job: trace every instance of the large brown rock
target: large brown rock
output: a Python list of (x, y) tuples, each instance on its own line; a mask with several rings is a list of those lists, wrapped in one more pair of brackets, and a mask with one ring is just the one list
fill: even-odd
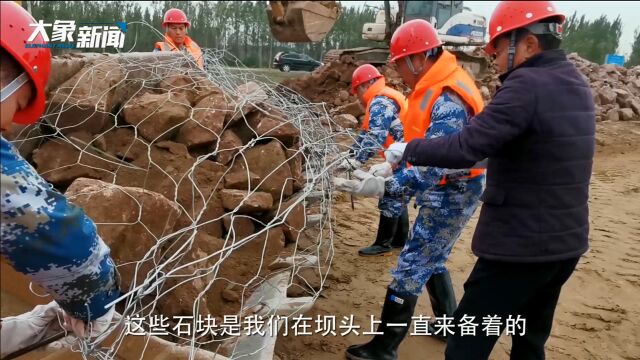
[(304, 230), (306, 221), (306, 211), (304, 201), (296, 202), (296, 199), (292, 199), (282, 203), (279, 207), (276, 203), (275, 208), (276, 217), (282, 217), (284, 221), (283, 230), (287, 243), (295, 243), (299, 238), (300, 233)]
[(145, 255), (152, 247), (156, 246), (158, 239), (170, 232), (181, 212), (176, 204), (160, 194), (139, 188), (123, 187), (92, 179), (79, 178), (70, 185), (65, 194), (75, 204), (81, 207), (85, 212), (97, 225), (97, 229), (99, 234), (111, 250), (111, 255), (116, 263), (121, 277), (123, 289), (129, 289), (134, 279), (136, 265), (140, 265), (136, 279), (138, 285), (154, 267), (159, 258)]
[(204, 98), (212, 94), (216, 94), (221, 93), (221, 90), (217, 87), (208, 79), (197, 74), (197, 72), (189, 71), (186, 73), (172, 74), (161, 80), (158, 86), (163, 92), (169, 92), (175, 95), (180, 95), (188, 99), (190, 105), (194, 105), (201, 101)]
[(610, 121), (618, 121), (620, 118), (619, 112), (617, 108), (613, 108), (608, 111), (606, 115), (606, 119)]
[(356, 101), (349, 103), (339, 107), (334, 110), (334, 113), (341, 114), (349, 114), (357, 118), (365, 113), (359, 101)]
[(624, 121), (628, 121), (632, 120), (636, 117), (633, 110), (629, 108), (621, 108), (623, 109), (619, 109), (619, 112), (620, 120)]
[(185, 145), (180, 143), (169, 141), (162, 141), (155, 144), (155, 146), (161, 149), (164, 149), (170, 152), (170, 153), (179, 157), (187, 158), (190, 157), (189, 151)]
[(183, 95), (170, 93), (160, 94), (144, 93), (133, 98), (124, 106), (123, 111), (124, 119), (128, 124), (136, 126), (139, 134), (145, 139), (150, 142), (166, 140), (174, 136), (179, 130), (178, 125), (185, 121), (189, 116), (191, 112), (191, 108), (188, 99)]
[(612, 90), (616, 93), (616, 98), (617, 104), (621, 107), (626, 107), (628, 103), (628, 102), (632, 97), (631, 93), (629, 91), (622, 89), (616, 89)]
[(58, 87), (80, 71), (89, 61), (94, 60), (96, 56), (105, 57), (101, 54), (93, 53), (86, 53), (82, 54), (76, 53), (70, 53), (53, 57), (51, 60), (51, 67), (56, 70), (51, 72), (46, 87), (46, 92), (55, 91)]
[[(196, 196), (193, 200), (194, 206), (185, 203), (193, 197), (183, 194), (178, 198), (183, 210), (182, 214), (177, 221), (174, 230), (179, 231), (188, 228), (194, 227), (199, 231), (208, 235), (216, 237), (222, 237), (223, 233), (222, 228), (222, 223), (225, 212), (220, 197), (216, 195), (209, 199), (202, 199)], [(181, 190), (188, 187), (180, 187)]]
[(290, 167), (287, 161), (284, 150), (278, 141), (274, 141), (261, 145), (257, 145), (243, 152), (243, 154), (246, 159), (246, 163), (237, 158), (232, 167), (231, 172), (245, 172), (250, 171), (256, 174), (262, 179), (262, 183), (258, 188), (259, 191), (269, 192), (273, 197), (274, 201), (279, 202), (282, 196), (287, 197), (293, 193), (293, 181)]
[[(217, 191), (221, 189), (223, 184), (222, 176), (227, 169), (220, 164), (208, 160), (204, 160), (194, 166), (191, 175), (194, 179), (190, 181), (189, 176), (184, 176), (179, 179), (173, 178), (177, 183), (177, 202), (184, 208), (183, 215), (177, 220), (176, 229), (185, 228), (183, 227), (195, 225), (199, 231), (218, 238), (222, 236), (222, 222), (225, 212), (222, 205), (222, 201)], [(172, 183), (166, 183), (168, 188), (174, 188)], [(184, 174), (188, 174), (187, 170)]]
[(225, 175), (224, 179), (225, 183), (225, 188), (229, 189), (246, 190), (254, 188), (258, 185), (262, 178), (252, 172), (241, 172), (237, 171), (235, 172), (231, 172)]
[(221, 294), (231, 285), (223, 279), (231, 279), (237, 286), (241, 286), (245, 289), (243, 294), (245, 301), (251, 294), (251, 289), (269, 275), (268, 265), (275, 261), (284, 250), (284, 236), (280, 226), (268, 229), (260, 229), (258, 234), (252, 235), (246, 238), (236, 237), (225, 242), (227, 251), (233, 246), (233, 251), (225, 253), (225, 257), (220, 263), (217, 275), (218, 279), (207, 293), (207, 299), (211, 311), (216, 315), (237, 313), (239, 309), (239, 303), (225, 301)]
[(223, 207), (228, 210), (234, 210), (238, 208), (237, 212), (243, 214), (250, 214), (252, 213), (269, 211), (273, 205), (273, 198), (270, 193), (260, 192), (256, 192), (250, 193), (247, 191), (227, 189), (223, 189), (220, 193), (222, 200)]
[(305, 184), (305, 180), (303, 176), (303, 164), (304, 158), (302, 153), (296, 149), (286, 149), (286, 155), (288, 159), (288, 162), (293, 180), (293, 191), (295, 192), (299, 191), (304, 188)]
[(106, 147), (105, 151), (119, 158), (129, 161), (139, 158), (143, 156), (147, 156), (149, 145), (140, 138), (135, 136), (134, 130), (127, 128), (116, 128), (100, 136), (105, 141)]
[(262, 103), (268, 99), (266, 92), (255, 82), (247, 82), (237, 87), (238, 98), (236, 98), (236, 105), (234, 114), (228, 120), (229, 123), (234, 123), (243, 118), (256, 109), (256, 104)]
[(222, 218), (224, 210), (215, 192), (223, 186), (223, 176), (227, 169), (223, 165), (209, 160), (203, 160), (198, 162), (187, 153), (185, 145), (171, 142), (161, 142), (149, 148), (150, 155), (145, 154), (131, 162), (141, 170), (133, 170), (122, 167), (117, 171), (115, 182), (120, 185), (141, 187), (160, 193), (169, 199), (178, 203), (182, 208), (183, 212), (176, 224), (176, 231), (187, 226), (197, 225), (199, 229), (214, 237), (222, 237)]
[(216, 157), (216, 161), (222, 164), (228, 164), (234, 157), (238, 153), (240, 149), (243, 145), (242, 139), (237, 135), (235, 131), (231, 129), (228, 129), (223, 132), (217, 147)]
[(599, 88), (598, 93), (600, 98), (600, 102), (602, 105), (613, 104), (616, 102), (617, 95), (611, 88), (605, 87), (600, 89)]
[(256, 135), (260, 137), (271, 137), (280, 141), (287, 147), (291, 146), (298, 141), (301, 132), (291, 123), (287, 121), (286, 115), (279, 111), (273, 108), (267, 108), (266, 113), (261, 110), (257, 110), (251, 113), (248, 117), (247, 122), (251, 129), (255, 131)]
[(632, 100), (631, 98), (628, 104), (628, 107), (632, 109), (637, 115), (640, 115), (640, 98), (633, 98)]
[(222, 92), (217, 92), (207, 96), (198, 102), (193, 109), (191, 119), (181, 127), (176, 138), (176, 141), (184, 144), (191, 148), (196, 146), (209, 145), (217, 141), (222, 133), (225, 119), (228, 114), (227, 103), (225, 96)]
[[(192, 275), (214, 266), (220, 260), (221, 256), (210, 256), (223, 248), (223, 240), (198, 231), (193, 239), (190, 232), (175, 240), (171, 249), (178, 249), (187, 243), (177, 260), (168, 264), (167, 269), (180, 269), (173, 272), (167, 279), (161, 291), (173, 289), (158, 299), (158, 310), (166, 316), (192, 316), (195, 299), (200, 298), (199, 313), (195, 315), (206, 316), (211, 314), (210, 310), (211, 306), (207, 303), (207, 296), (199, 296), (206, 291), (209, 283), (215, 281), (215, 275), (211, 273), (196, 277)], [(170, 249), (166, 257), (173, 254)], [(186, 278), (192, 278), (185, 282)]]
[(358, 121), (356, 117), (350, 114), (341, 114), (333, 117), (333, 119), (336, 124), (345, 129), (354, 129), (358, 127), (359, 126)]
[(65, 134), (80, 131), (86, 131), (92, 134), (96, 134), (116, 124), (116, 118), (111, 112), (123, 99), (123, 93), (118, 89), (125, 77), (125, 72), (115, 57), (102, 56), (84, 65), (84, 67), (50, 93), (48, 114), (44, 116), (44, 120), (53, 125)]
[(253, 234), (255, 231), (255, 225), (251, 219), (244, 216), (239, 216), (235, 214), (229, 214), (223, 218), (224, 226), (226, 231), (232, 233), (232, 239), (242, 239), (248, 236)]
[[(33, 151), (33, 160), (36, 166), (37, 171), (49, 182), (57, 186), (65, 187), (71, 184), (76, 178), (82, 178), (102, 179), (110, 182), (113, 178), (113, 171), (117, 169), (118, 165), (111, 160), (107, 159), (93, 148), (88, 148), (80, 142), (71, 143), (60, 139), (52, 139)], [(86, 143), (86, 132), (68, 134), (69, 139), (77, 138)]]

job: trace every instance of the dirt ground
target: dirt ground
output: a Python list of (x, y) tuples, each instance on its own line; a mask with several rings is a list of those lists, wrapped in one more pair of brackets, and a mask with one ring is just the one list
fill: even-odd
[[(560, 299), (551, 336), (547, 344), (547, 359), (640, 359), (640, 232), (640, 122), (599, 123), (598, 137), (598, 150), (595, 162), (590, 195), (591, 215), (590, 251), (582, 258), (574, 274), (565, 286)], [(357, 250), (373, 241), (378, 218), (375, 202), (369, 199), (357, 199), (353, 212), (348, 201), (337, 203), (336, 214), (335, 254), (329, 280), (309, 316), (324, 315), (335, 315), (338, 323), (343, 316), (353, 315), (364, 331), (369, 331), (369, 315), (379, 318), (385, 292), (390, 280), (389, 270), (395, 265), (397, 252), (392, 256), (372, 258), (358, 257)], [(349, 345), (368, 341), (369, 337), (350, 335), (342, 338), (338, 330), (338, 336), (279, 337), (275, 353), (283, 360), (301, 359), (316, 360), (344, 359), (344, 350)], [(463, 295), (463, 285), (476, 259), (470, 250), (470, 241), (477, 219), (478, 211), (456, 245), (448, 263), (458, 299)], [(416, 336), (405, 339), (399, 350), (399, 359), (443, 359), (444, 344), (428, 337)], [(510, 339), (503, 335), (493, 352), (491, 359), (500, 360), (509, 358)], [(423, 294), (419, 299), (416, 314), (432, 315), (427, 295)], [(417, 212), (412, 210), (412, 220)]]

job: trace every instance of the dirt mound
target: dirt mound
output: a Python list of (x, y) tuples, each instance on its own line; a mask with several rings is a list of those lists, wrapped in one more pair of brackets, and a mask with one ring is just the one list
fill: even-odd
[[(576, 53), (572, 53), (567, 56), (582, 74), (591, 87), (594, 101), (596, 106), (596, 118), (597, 122), (608, 121), (625, 121), (640, 120), (640, 65), (629, 69), (610, 64), (602, 65), (594, 63), (582, 58)], [(499, 85), (498, 73), (492, 64), (489, 73), (483, 78), (475, 82), (480, 89), (486, 102), (490, 100)]]
[[(357, 102), (357, 98), (351, 92), (351, 76), (354, 70), (359, 66), (366, 63), (361, 61), (356, 61), (350, 56), (342, 56), (340, 60), (327, 63), (313, 71), (312, 73), (299, 78), (291, 79), (287, 79), (282, 82), (283, 85), (292, 89), (310, 101), (318, 103), (323, 102), (328, 104), (330, 108), (342, 106)], [(385, 76), (388, 85), (400, 90), (405, 90), (403, 85), (397, 72), (387, 65), (379, 67), (380, 72)]]

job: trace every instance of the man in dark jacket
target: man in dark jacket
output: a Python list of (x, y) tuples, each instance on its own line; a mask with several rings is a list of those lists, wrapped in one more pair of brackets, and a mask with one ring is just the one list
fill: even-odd
[[(484, 203), (472, 242), (472, 249), (478, 260), (465, 285), (465, 293), (454, 316), (455, 335), (448, 338), (446, 359), (487, 359), (501, 332), (506, 328), (512, 337), (511, 359), (544, 359), (544, 345), (551, 331), (554, 312), (562, 287), (574, 270), (579, 259), (588, 249), (588, 195), (594, 149), (595, 117), (591, 91), (585, 80), (559, 47), (563, 17), (549, 1), (514, 2), (504, 1), (497, 6), (490, 21), (490, 41), (486, 51), (493, 56), (500, 71), (502, 84), (491, 102), (458, 133), (437, 138), (412, 140), (405, 148), (403, 159), (413, 165), (446, 168), (467, 168), (487, 158), (487, 184), (482, 199)], [(460, 325), (469, 321), (479, 325), (475, 336), (462, 336)], [(487, 334), (484, 323), (500, 324), (497, 334)]]

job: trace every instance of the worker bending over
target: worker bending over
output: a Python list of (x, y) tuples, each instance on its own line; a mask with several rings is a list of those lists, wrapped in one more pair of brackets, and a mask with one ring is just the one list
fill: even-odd
[[(99, 236), (95, 225), (80, 208), (72, 204), (40, 176), (35, 170), (4, 137), (0, 136), (1, 215), (0, 230), (0, 248), (2, 257), (17, 271), (27, 275), (33, 282), (43, 287), (56, 301), (45, 305), (39, 305), (30, 313), (2, 319), (0, 335), (2, 357), (37, 342), (46, 335), (50, 325), (58, 323), (58, 311), (64, 310), (64, 327), (81, 337), (90, 332), (94, 335), (107, 328), (114, 312), (113, 307), (105, 307), (120, 296), (116, 267), (110, 256), (110, 249)], [(25, 9), (10, 1), (1, 1), (0, 6), (1, 21), (0, 50), (0, 105), (2, 134), (10, 131), (13, 124), (33, 124), (41, 117), (45, 107), (45, 88), (51, 68), (51, 53), (47, 47), (29, 48), (24, 46), (30, 32), (21, 31), (36, 22)], [(33, 43), (45, 44), (42, 36), (38, 35)]]
[[(391, 144), (395, 142), (404, 142), (404, 131), (401, 119), (405, 115), (407, 106), (405, 97), (402, 93), (387, 86), (383, 75), (373, 66), (368, 64), (357, 67), (352, 76), (352, 93), (356, 95), (363, 106), (366, 109), (361, 131), (350, 151), (350, 157), (345, 159), (340, 166), (343, 170), (352, 171), (358, 169), (378, 153), (382, 153)], [(380, 218), (376, 238), (372, 245), (359, 250), (359, 254), (363, 256), (390, 255), (392, 248), (400, 248), (404, 247), (409, 232), (409, 221), (407, 205), (410, 200), (410, 193), (395, 195), (388, 195), (381, 198), (379, 202)]]
[[(526, 319), (524, 334), (512, 336), (511, 360), (545, 359), (544, 346), (552, 327), (554, 313), (562, 287), (572, 274), (580, 258), (588, 249), (589, 222), (588, 211), (589, 188), (595, 144), (595, 118), (593, 97), (588, 83), (560, 48), (564, 17), (550, 1), (503, 1), (498, 4), (489, 22), (490, 41), (486, 51), (495, 58), (502, 83), (491, 102), (459, 132), (434, 139), (416, 139), (409, 143), (404, 152), (404, 160), (416, 166), (433, 166), (453, 168), (466, 168), (488, 157), (486, 190), (483, 196), (483, 205), (472, 243), (472, 249), (478, 259), (464, 287), (465, 293), (455, 314), (454, 325), (460, 324), (462, 316), (475, 317), (477, 322), (487, 316), (499, 316), (503, 323), (509, 317)], [(476, 336), (463, 336), (458, 332), (447, 340), (446, 359), (487, 359), (498, 337), (479, 332)]]
[[(404, 168), (388, 178), (358, 171), (353, 173), (359, 180), (335, 179), (338, 189), (369, 196), (397, 195), (406, 191), (416, 191), (416, 202), (420, 207), (411, 235), (399, 257), (397, 267), (391, 271), (393, 279), (387, 290), (378, 332), (382, 332), (366, 344), (352, 346), (347, 349), (347, 359), (395, 359), (399, 345), (409, 329), (417, 299), (426, 284), (435, 317), (452, 316), (456, 306), (455, 297), (450, 277), (445, 265), (452, 248), (477, 207), (484, 188), (485, 178), (483, 169), (470, 169), (454, 170), (438, 167), (412, 167)], [(405, 139), (424, 138), (431, 139), (457, 133), (468, 124), (470, 118), (481, 111), (483, 107), (482, 97), (473, 80), (457, 63), (454, 55), (443, 49), (435, 29), (427, 21), (418, 19), (407, 22), (398, 28), (390, 41), (391, 61), (395, 63), (404, 83), (413, 90), (408, 98), (408, 109), (405, 124)], [(401, 157), (392, 152), (386, 151), (387, 162), (398, 163)], [(431, 334), (443, 339), (445, 334), (430, 325)], [(408, 326), (388, 326), (389, 323), (402, 323)], [(397, 143), (391, 145), (389, 149), (402, 147)]]

